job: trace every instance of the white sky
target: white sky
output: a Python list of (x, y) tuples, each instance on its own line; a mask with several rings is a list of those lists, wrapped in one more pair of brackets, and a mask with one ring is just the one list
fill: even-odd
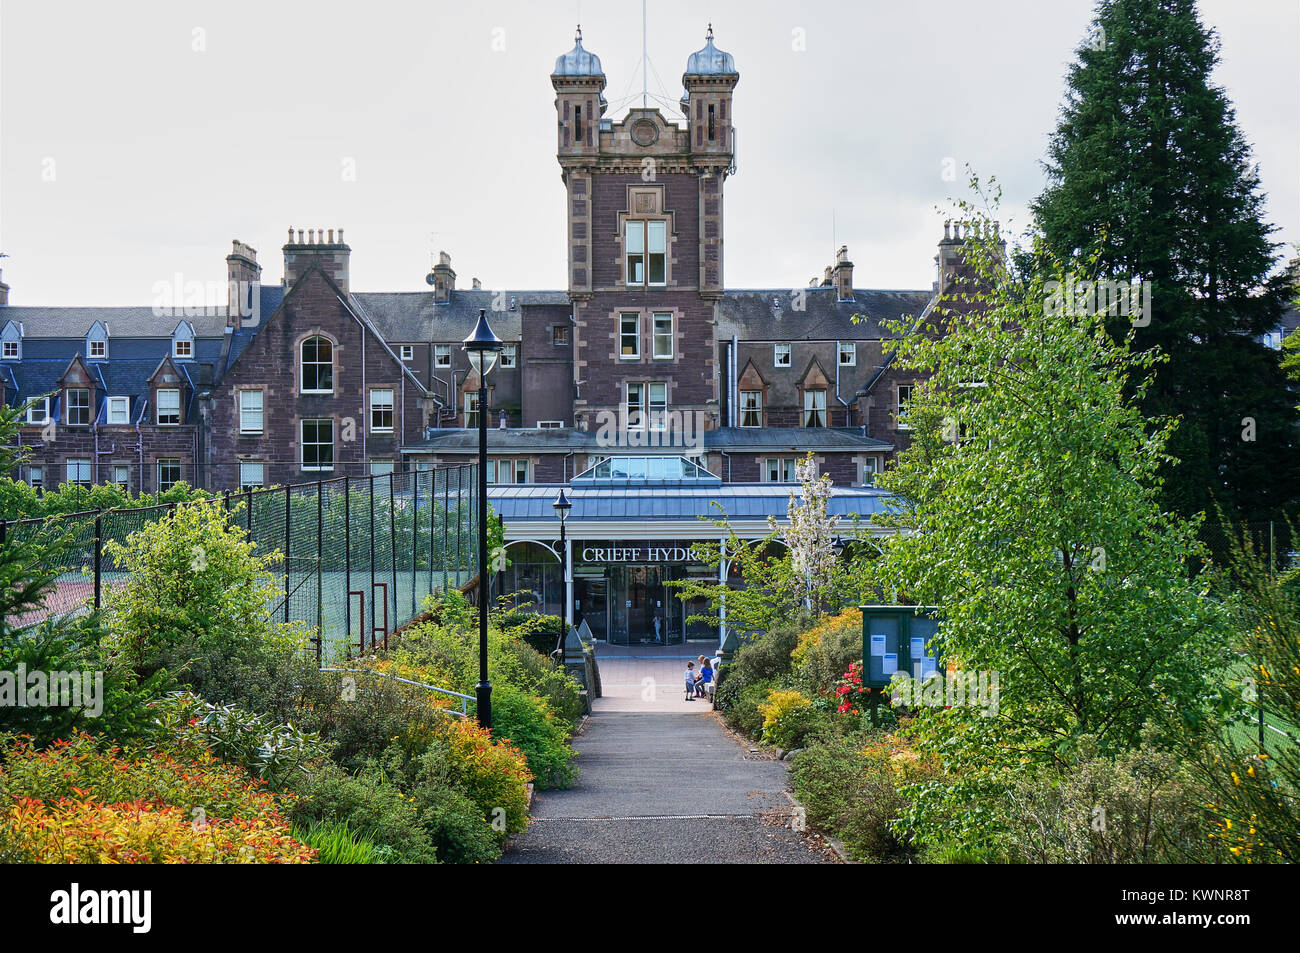
[[(280, 251), (288, 227), (344, 227), (352, 254), (352, 287), (362, 291), (423, 290), (432, 251), (448, 250), (462, 287), (564, 288), (563, 191), (558, 171), (551, 71), (581, 19), (585, 46), (602, 58), (611, 104), (640, 91), (641, 3), (635, 0), (541, 2), (150, 0), (59, 2), (5, 0), (0, 8), (0, 252), (12, 304), (149, 304), (158, 281), (222, 282), (232, 237), (257, 247), (267, 282), (282, 277)], [(1024, 205), (1042, 189), (1041, 159), (1061, 101), (1065, 70), (1090, 21), (1091, 0), (840, 0), (712, 0), (708, 3), (649, 0), (650, 90), (677, 102), (684, 65), (712, 20), (718, 46), (734, 55), (741, 78), (735, 97), (739, 171), (726, 185), (726, 285), (731, 288), (800, 286), (830, 263), (837, 242), (849, 245), (858, 287), (929, 288), (942, 217), (935, 209), (964, 188), (966, 162), (1005, 186), (1003, 219), (1024, 225)], [(1278, 241), (1300, 242), (1300, 4), (1293, 0), (1201, 0), (1201, 14), (1223, 41), (1219, 72), (1260, 168)], [(943, 181), (943, 162), (955, 159), (959, 181)], [(355, 181), (343, 181), (347, 159), (355, 161)], [(194, 51), (196, 27), (207, 49)]]

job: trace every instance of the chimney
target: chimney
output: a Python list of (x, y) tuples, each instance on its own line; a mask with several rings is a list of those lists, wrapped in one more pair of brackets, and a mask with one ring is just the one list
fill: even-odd
[(261, 269), (256, 257), (256, 250), (236, 238), (232, 243), (232, 252), (227, 256), (228, 292), (227, 327), (238, 328), (248, 323), (253, 325), (257, 324), (255, 310), (258, 304)]
[(349, 292), (349, 268), (350, 248), (344, 242), (342, 228), (328, 230), (323, 228), (295, 229), (290, 225), (287, 243), (283, 246), (284, 260), (284, 288), (289, 289), (305, 274), (312, 264), (318, 262), (322, 270), (331, 277), (344, 293)]
[(439, 251), (439, 263), (433, 269), (431, 275), (434, 288), (434, 299), (436, 303), (447, 303), (450, 299), (450, 294), (455, 288), (455, 273), (451, 266), (451, 260), (449, 254), (444, 251)]
[(824, 275), (821, 284), (822, 287), (827, 287), (833, 285), (832, 270), (831, 266), (827, 266), (824, 270)]
[(472, 279), (472, 288), (475, 290), (481, 290), (481, 284), (480, 280), (476, 277)]
[(0, 271), (0, 306), (7, 306), (10, 286), (2, 281), (2, 271)]
[(847, 246), (845, 245), (839, 248), (836, 254), (836, 260), (832, 270), (833, 280), (837, 291), (838, 301), (853, 301), (853, 263), (849, 260)]

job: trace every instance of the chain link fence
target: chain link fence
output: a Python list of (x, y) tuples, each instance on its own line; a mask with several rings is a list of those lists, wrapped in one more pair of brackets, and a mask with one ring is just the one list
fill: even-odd
[[(275, 554), (271, 567), (279, 593), (268, 608), (273, 620), (302, 623), (311, 629), (318, 661), (387, 645), (387, 636), (419, 614), (424, 598), (467, 586), (477, 576), (477, 465), (471, 464), (362, 477), (346, 477), (281, 487), (228, 492), (216, 497), (232, 525), (240, 526), (261, 554)], [(102, 607), (113, 589), (125, 584), (128, 573), (116, 570), (103, 553), (108, 540), (120, 541), (187, 502), (146, 507), (82, 512), (48, 519), (0, 520), (0, 542), (60, 538), (58, 564), (42, 567), (58, 573), (42, 608), (17, 621), (28, 625), (51, 615)]]

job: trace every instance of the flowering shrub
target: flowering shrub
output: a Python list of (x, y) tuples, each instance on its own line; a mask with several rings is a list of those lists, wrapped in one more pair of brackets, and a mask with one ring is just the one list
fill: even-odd
[(62, 798), (50, 805), (38, 799), (21, 798), (0, 822), (15, 845), (43, 863), (312, 863), (317, 852), (293, 839), (285, 822), (276, 814), (251, 818), (195, 820), (185, 808), (141, 801), (106, 804), (95, 800), (79, 801)]
[(862, 666), (860, 662), (855, 662), (850, 664), (848, 671), (842, 677), (834, 692), (837, 703), (836, 711), (841, 714), (849, 714), (856, 715), (861, 714), (861, 709), (870, 693), (870, 689), (864, 686), (862, 680)]
[(763, 740), (767, 743), (789, 748), (801, 740), (812, 714), (812, 702), (799, 691), (775, 689), (769, 692), (767, 703), (758, 706), (763, 718)]
[(3, 753), (3, 767), (0, 771), (0, 795), (6, 800), (27, 798), (52, 803), (63, 799), (87, 801), (93, 799), (102, 804), (136, 801), (178, 806), (210, 818), (254, 819), (279, 812), (285, 800), (266, 790), (262, 781), (250, 778), (241, 768), (220, 762), (207, 752), (184, 760), (159, 752), (129, 756), (116, 747), (100, 750), (91, 736), (79, 734), (38, 751), (27, 738), (16, 739)]
[(862, 631), (862, 611), (855, 607), (851, 607), (835, 615), (824, 617), (810, 628), (799, 633), (798, 642), (791, 654), (792, 661), (800, 665), (804, 664), (810, 651), (821, 646), (828, 635), (847, 629), (859, 636)]

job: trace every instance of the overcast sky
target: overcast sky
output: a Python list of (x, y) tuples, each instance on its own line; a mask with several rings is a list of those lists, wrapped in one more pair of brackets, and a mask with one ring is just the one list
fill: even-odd
[[(550, 73), (581, 20), (585, 46), (602, 58), (613, 119), (641, 96), (642, 25), (640, 0), (479, 2), (244, 2), (240, 0), (51, 2), (4, 0), (0, 10), (0, 246), (12, 304), (149, 304), (159, 280), (222, 282), (232, 237), (257, 247), (267, 282), (282, 278), (281, 248), (288, 227), (344, 227), (352, 253), (352, 288), (363, 291), (423, 290), (432, 252), (448, 250), (462, 287), (478, 276), (486, 288), (564, 288), (564, 217)], [(997, 177), (1005, 187), (1003, 219), (1025, 224), (1024, 205), (1042, 189), (1041, 160), (1061, 102), (1065, 70), (1090, 21), (1091, 0), (950, 0), (847, 2), (649, 1), (650, 92), (677, 103), (686, 58), (702, 46), (707, 22), (742, 74), (735, 96), (739, 173), (726, 183), (725, 282), (730, 288), (799, 286), (822, 271), (840, 242), (849, 246), (859, 288), (929, 288), (945, 202), (965, 185), (943, 179), (945, 160)], [(1293, 0), (1201, 0), (1202, 17), (1222, 38), (1222, 61), (1215, 79), (1227, 89), (1260, 170), (1278, 240), (1300, 242), (1300, 4)]]

